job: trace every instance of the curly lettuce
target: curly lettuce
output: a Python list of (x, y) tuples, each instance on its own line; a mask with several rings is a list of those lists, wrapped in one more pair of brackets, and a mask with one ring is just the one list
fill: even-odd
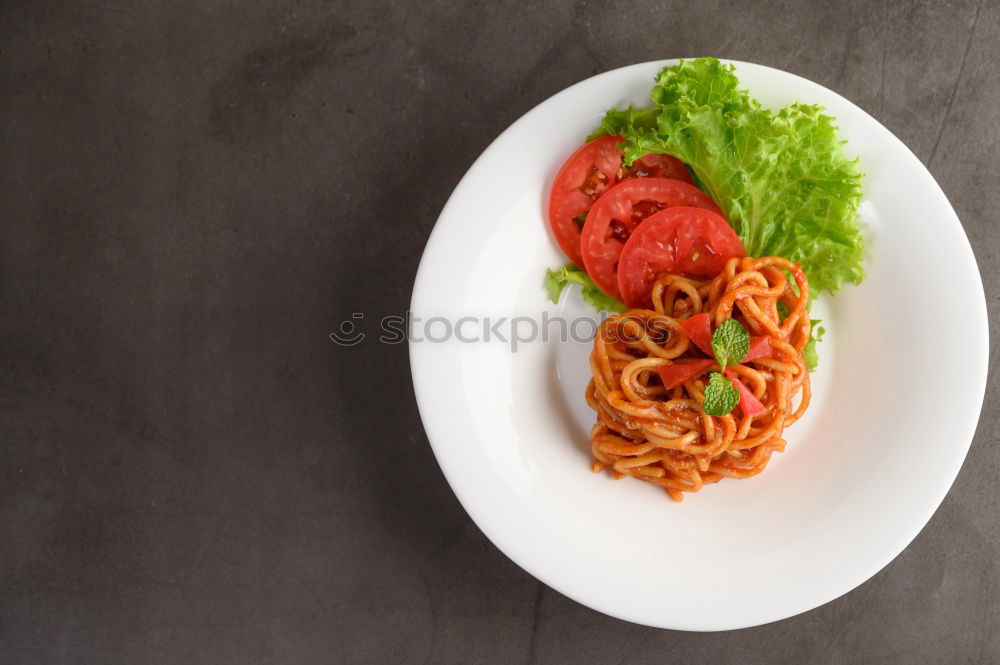
[(582, 288), (581, 294), (584, 301), (599, 311), (611, 311), (620, 313), (626, 311), (624, 304), (612, 298), (603, 292), (592, 280), (586, 272), (569, 263), (557, 270), (547, 269), (546, 274), (545, 287), (552, 302), (557, 304), (563, 290), (571, 283), (581, 284)]
[(654, 106), (648, 109), (629, 108), (608, 110), (596, 135), (622, 134), (626, 163), (651, 153), (669, 153), (689, 165), (700, 187), (723, 208), (750, 256), (782, 256), (803, 266), (814, 292), (836, 293), (846, 283), (858, 284), (862, 280), (864, 243), (856, 220), (862, 192), (858, 160), (846, 158), (833, 118), (824, 114), (822, 107), (796, 103), (774, 113), (764, 108), (741, 87), (732, 67), (712, 58), (701, 58), (665, 68), (657, 77), (651, 95)]

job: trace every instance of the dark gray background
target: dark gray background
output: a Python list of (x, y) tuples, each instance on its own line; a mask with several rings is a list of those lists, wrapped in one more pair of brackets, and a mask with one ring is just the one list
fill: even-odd
[[(354, 310), (373, 317), (405, 311), (421, 249), (445, 199), (471, 162), (501, 130), (546, 97), (591, 74), (643, 60), (709, 54), (772, 65), (815, 80), (857, 102), (906, 142), (933, 172), (959, 213), (979, 260), (991, 309), (997, 312), (1000, 186), (1000, 5), (995, 2), (800, 2), (482, 3), (478, 8), (450, 3), (179, 0), (156, 2), (7, 0), (0, 5), (0, 222), (3, 230), (0, 287), (0, 660), (4, 663), (820, 663), (991, 663), (1000, 660), (998, 391), (991, 384), (976, 441), (952, 491), (922, 534), (896, 561), (859, 589), (813, 612), (765, 627), (717, 635), (652, 630), (604, 617), (542, 586), (488, 543), (453, 497), (432, 456), (414, 406), (405, 346), (336, 347), (326, 335)], [(949, 350), (927, 349), (928, 378)]]

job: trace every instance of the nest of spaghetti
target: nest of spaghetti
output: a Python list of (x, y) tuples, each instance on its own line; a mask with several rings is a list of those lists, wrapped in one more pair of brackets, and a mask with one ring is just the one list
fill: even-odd
[[(695, 492), (724, 478), (746, 478), (763, 472), (773, 453), (785, 450), (784, 430), (802, 416), (810, 402), (809, 374), (802, 353), (810, 337), (809, 286), (801, 267), (779, 257), (730, 259), (716, 278), (705, 281), (670, 274), (657, 279), (651, 295), (652, 309), (634, 309), (606, 319), (598, 328), (590, 361), (593, 376), (585, 394), (598, 419), (590, 434), (595, 473), (608, 468), (616, 478), (631, 477), (661, 486), (675, 501), (681, 501), (685, 492)], [(738, 320), (755, 339), (766, 337), (770, 353), (729, 367), (728, 375), (740, 381), (765, 408), (751, 417), (739, 405), (725, 416), (706, 415), (703, 405), (710, 373), (721, 371), (710, 352), (697, 347), (683, 326), (686, 319), (705, 313), (715, 327), (730, 318)], [(703, 373), (668, 389), (660, 379), (660, 366), (697, 362), (707, 367)]]

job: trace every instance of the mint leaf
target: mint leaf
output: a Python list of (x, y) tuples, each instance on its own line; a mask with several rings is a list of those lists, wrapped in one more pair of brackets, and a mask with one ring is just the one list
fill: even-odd
[(626, 310), (625, 305), (607, 295), (597, 287), (586, 272), (570, 263), (556, 270), (548, 269), (546, 272), (545, 287), (550, 299), (554, 303), (558, 303), (560, 296), (565, 287), (572, 283), (580, 284), (582, 288), (581, 294), (584, 301), (599, 311), (611, 311), (620, 313)]
[(723, 371), (729, 366), (738, 364), (748, 354), (750, 342), (750, 335), (741, 323), (733, 318), (721, 323), (714, 332), (711, 343), (713, 352), (718, 363)]
[(740, 395), (738, 390), (731, 381), (714, 371), (710, 376), (709, 384), (705, 387), (703, 409), (707, 415), (722, 416), (729, 414), (739, 402)]

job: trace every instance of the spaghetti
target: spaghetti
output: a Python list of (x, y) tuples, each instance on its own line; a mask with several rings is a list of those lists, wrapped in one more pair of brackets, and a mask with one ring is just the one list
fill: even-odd
[[(591, 432), (594, 473), (608, 467), (617, 479), (628, 476), (659, 485), (676, 501), (682, 501), (683, 492), (694, 492), (725, 477), (746, 478), (762, 472), (773, 453), (785, 450), (784, 429), (800, 418), (810, 402), (810, 381), (802, 352), (811, 335), (808, 313), (809, 286), (801, 267), (779, 257), (729, 259), (720, 275), (707, 282), (671, 274), (657, 280), (652, 292), (652, 309), (633, 309), (605, 320), (598, 329), (590, 359), (593, 376), (585, 394), (598, 419)], [(765, 406), (763, 413), (750, 417), (737, 408), (725, 416), (707, 416), (702, 407), (708, 374), (698, 375), (669, 390), (659, 381), (659, 367), (705, 358), (681, 327), (682, 320), (707, 312), (715, 326), (732, 317), (741, 322), (751, 335), (767, 335), (772, 353), (729, 368)], [(722, 370), (713, 358), (707, 372)]]

